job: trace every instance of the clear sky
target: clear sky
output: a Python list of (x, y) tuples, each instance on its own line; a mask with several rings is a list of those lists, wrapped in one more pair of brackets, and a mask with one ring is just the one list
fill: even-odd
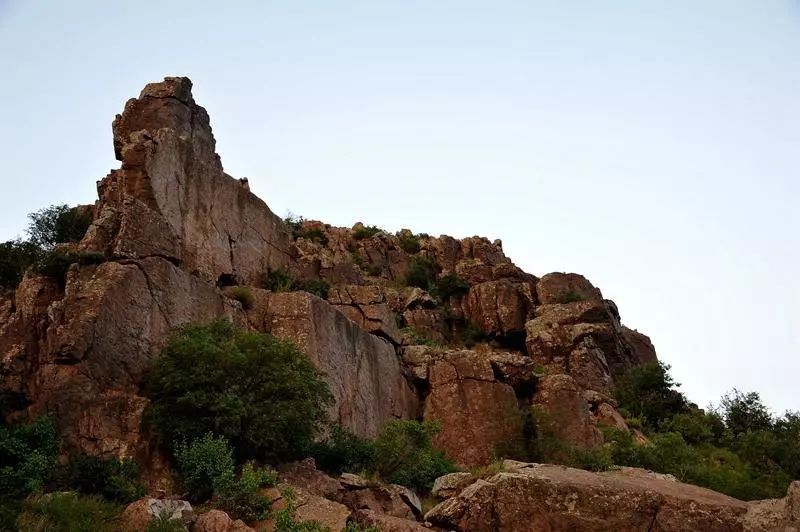
[(208, 109), (226, 172), (250, 179), (251, 187), (281, 216), (290, 211), (341, 226), (362, 221), (389, 229), (502, 239), (507, 254), (529, 272), (580, 271), (618, 303), (625, 323), (649, 334), (686, 393), (702, 407), (732, 387), (759, 391), (774, 410), (800, 409), (800, 249), (800, 2), (794, 0), (467, 1), (415, 0), (207, 2), (203, 1), (0, 1), (0, 240), (21, 235), (29, 212), (53, 203), (88, 203), (96, 199), (95, 182), (114, 167), (110, 121), (145, 84), (168, 75), (187, 75), (195, 82), (195, 99)]

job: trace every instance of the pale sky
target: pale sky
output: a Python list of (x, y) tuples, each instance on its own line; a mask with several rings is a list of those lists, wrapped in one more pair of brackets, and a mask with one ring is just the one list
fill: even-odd
[(0, 241), (23, 234), (27, 213), (54, 203), (91, 203), (96, 197), (95, 182), (117, 165), (113, 155), (110, 121), (145, 84), (173, 74), (193, 79), (195, 99), (208, 110), (226, 172), (250, 180), (251, 188), (281, 216), (288, 211), (348, 227), (358, 220), (394, 231), (404, 227), (427, 233), (502, 238), (507, 255), (537, 276), (552, 271), (582, 272), (619, 306), (624, 323), (648, 334), (689, 397), (703, 406), (731, 388), (759, 391), (773, 410), (800, 409), (800, 279), (797, 265), (800, 258), (800, 0), (467, 1), (415, 0), (206, 2), (198, 1), (0, 1)]

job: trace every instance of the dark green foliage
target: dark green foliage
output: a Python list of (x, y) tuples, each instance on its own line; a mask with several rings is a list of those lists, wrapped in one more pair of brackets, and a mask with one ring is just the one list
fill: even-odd
[(373, 225), (371, 226), (361, 226), (353, 231), (352, 235), (355, 240), (361, 240), (372, 237), (381, 232), (383, 230)]
[(75, 263), (82, 265), (100, 264), (106, 260), (105, 256), (101, 253), (93, 252), (68, 252), (57, 249), (44, 252), (34, 265), (34, 269), (40, 274), (58, 280), (62, 288), (66, 283), (67, 272), (70, 266)]
[(669, 366), (659, 362), (658, 363), (635, 366), (631, 368), (621, 377), (617, 381), (614, 394), (620, 406), (630, 412), (633, 416), (641, 419), (644, 427), (649, 430), (657, 430), (661, 423), (669, 420), (676, 414), (687, 412), (687, 403), (685, 397), (675, 389), (679, 384), (675, 383), (669, 373)]
[(225, 437), (216, 437), (210, 432), (190, 443), (184, 441), (176, 444), (174, 452), (177, 468), (191, 501), (204, 501), (211, 497), (213, 493), (229, 487), (234, 482), (235, 474), (235, 466), (232, 449)]
[(721, 399), (720, 406), (726, 425), (734, 435), (755, 431), (766, 431), (771, 429), (773, 425), (773, 418), (766, 406), (762, 402), (757, 392), (743, 393), (735, 389)]
[(238, 301), (242, 304), (243, 309), (248, 310), (252, 308), (254, 303), (254, 297), (251, 290), (245, 286), (236, 286), (231, 288), (228, 292), (229, 297)]
[(375, 452), (373, 444), (368, 440), (359, 437), (343, 429), (341, 425), (337, 424), (332, 427), (331, 432), (326, 440), (314, 444), (311, 453), (319, 467), (332, 473), (353, 472), (367, 471), (371, 469), (375, 458)]
[(324, 279), (313, 279), (295, 280), (286, 269), (280, 268), (278, 269), (269, 269), (262, 287), (275, 292), (304, 291), (314, 294), (321, 298), (326, 299), (330, 288), (329, 282)]
[(185, 532), (186, 528), (182, 520), (178, 518), (173, 519), (171, 512), (162, 512), (162, 515), (155, 516), (148, 524), (144, 532)]
[(0, 243), (0, 288), (12, 289), (17, 287), (21, 281), (26, 270), (35, 263), (40, 257), (42, 253), (41, 249), (35, 244), (30, 242), (15, 240)]
[(685, 441), (691, 444), (698, 444), (718, 442), (724, 433), (725, 425), (719, 416), (715, 412), (707, 413), (698, 409), (693, 409), (687, 412), (676, 414), (669, 420), (662, 425), (663, 429), (669, 432), (675, 432), (681, 434)]
[(18, 520), (17, 524), (19, 532), (47, 532), (51, 531), (68, 532), (109, 532), (119, 530), (117, 519), (123, 508), (115, 504), (104, 501), (98, 497), (82, 497), (75, 493), (68, 492), (42, 495), (25, 502), (24, 510)]
[(380, 264), (372, 263), (364, 266), (364, 271), (370, 276), (380, 276), (383, 270)]
[(436, 263), (428, 257), (424, 256), (420, 256), (415, 258), (407, 270), (405, 278), (405, 285), (410, 286), (418, 287), (426, 290), (431, 290), (435, 285), (437, 275), (440, 269)]
[(288, 227), (292, 234), (293, 238), (298, 238), (301, 229), (305, 221), (305, 219), (301, 216), (294, 215), (293, 213), (289, 212), (283, 221)]
[(399, 244), (402, 250), (410, 254), (414, 254), (418, 253), (421, 249), (421, 245), (419, 236), (414, 234), (409, 231), (404, 230), (397, 235), (399, 239)]
[(430, 438), (439, 431), (438, 424), (427, 422), (421, 423), (409, 420), (393, 420), (385, 425), (375, 442), (375, 468), (383, 478), (389, 481), (422, 491), (429, 491), (435, 479), (445, 474), (456, 471), (455, 467), (441, 452), (434, 449)]
[(584, 301), (584, 297), (573, 291), (569, 290), (559, 294), (554, 301), (557, 303), (564, 304), (576, 302)]
[(452, 297), (461, 297), (467, 294), (470, 289), (469, 283), (454, 273), (448, 273), (436, 281), (432, 293), (436, 298), (443, 302), (447, 301)]
[(234, 519), (241, 519), (247, 522), (259, 521), (267, 517), (270, 507), (270, 501), (261, 494), (261, 490), (266, 487), (274, 486), (277, 481), (277, 475), (274, 471), (256, 468), (252, 463), (246, 463), (243, 467), (239, 478), (234, 482), (219, 485), (215, 494), (217, 499), (216, 505)]
[(58, 483), (63, 490), (74, 490), (87, 495), (99, 495), (107, 500), (120, 503), (129, 503), (142, 497), (145, 492), (145, 488), (138, 480), (140, 472), (138, 464), (130, 459), (121, 461), (114, 459), (103, 459), (83, 454), (72, 455), (67, 465), (59, 473)]
[(65, 204), (49, 206), (29, 215), (30, 222), (27, 230), (31, 242), (43, 248), (51, 248), (57, 244), (61, 243), (76, 242), (82, 239), (92, 221), (91, 212), (87, 209), (71, 208)]
[(331, 398), (327, 386), (308, 359), (290, 342), (280, 340), (270, 335), (238, 330), (227, 320), (221, 319), (206, 325), (188, 325), (178, 330), (172, 337), (152, 370), (146, 389), (151, 401), (147, 414), (163, 443), (196, 440), (210, 432), (228, 438), (238, 459), (286, 460), (298, 457), (300, 452), (308, 447), (326, 418), (326, 410)]
[(29, 424), (9, 427), (0, 427), (0, 498), (19, 498), (29, 493), (41, 490), (51, 477), (60, 445), (59, 439), (53, 421), (48, 417), (42, 417)]

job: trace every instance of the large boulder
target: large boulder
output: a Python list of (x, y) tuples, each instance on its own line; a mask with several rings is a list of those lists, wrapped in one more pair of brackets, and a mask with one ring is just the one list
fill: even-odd
[(182, 267), (206, 280), (215, 282), (223, 276), (230, 276), (252, 284), (259, 283), (266, 270), (289, 265), (295, 253), (289, 231), (280, 219), (270, 211), (266, 204), (250, 192), (246, 180), (237, 180), (224, 173), (206, 111), (194, 102), (191, 92), (192, 84), (188, 78), (177, 77), (146, 85), (138, 98), (129, 100), (122, 113), (113, 122), (115, 156), (123, 165), (99, 183), (98, 219), (87, 235), (83, 248), (106, 252), (116, 257), (162, 256), (180, 263)]
[(492, 337), (514, 341), (522, 337), (527, 319), (534, 306), (534, 297), (531, 283), (519, 283), (506, 279), (486, 282), (471, 286), (469, 291), (463, 302), (463, 312), (467, 320), (475, 325), (488, 335)]
[(578, 385), (572, 377), (560, 374), (544, 376), (537, 382), (537, 389), (533, 399), (534, 420), (539, 438), (551, 438), (558, 442), (563, 442), (570, 447), (584, 450), (594, 448), (603, 442), (602, 434), (596, 426), (583, 390)]
[(264, 290), (253, 289), (255, 303), (248, 313), (248, 319), (255, 328), (295, 342), (321, 372), (328, 383), (335, 402), (331, 410), (331, 417), (353, 433), (365, 437), (374, 437), (385, 423), (392, 419), (407, 419), (417, 417), (418, 401), (415, 391), (405, 378), (393, 346), (385, 339), (364, 331), (326, 301), (306, 292), (271, 293)]
[(128, 505), (120, 516), (120, 520), (123, 526), (123, 530), (145, 530), (153, 519), (159, 518), (178, 522), (187, 527), (193, 523), (196, 518), (195, 513), (190, 503), (184, 500), (143, 498)]
[(254, 529), (248, 526), (241, 520), (234, 520), (224, 512), (219, 510), (211, 510), (198, 516), (192, 529), (193, 532), (255, 532)]
[(433, 364), (429, 370), (429, 382), (430, 392), (425, 401), (424, 419), (437, 421), (442, 428), (434, 438), (434, 444), (444, 451), (446, 455), (461, 467), (470, 467), (490, 462), (497, 453), (519, 444), (523, 438), (523, 415), (519, 408), (513, 388), (507, 384), (497, 381), (489, 359), (472, 351), (458, 351), (449, 353), (447, 357)]
[(426, 514), (425, 519), (447, 530), (538, 532), (589, 532), (648, 531), (675, 532), (697, 531), (710, 532), (737, 532), (743, 530), (741, 520), (748, 507), (746, 503), (706, 489), (686, 484), (641, 470), (626, 468), (622, 470), (596, 473), (554, 465), (509, 463), (507, 470), (485, 480), (478, 480), (455, 497), (441, 503)]
[(578, 301), (586, 301), (601, 302), (603, 299), (600, 290), (593, 286), (586, 278), (579, 274), (554, 272), (547, 274), (540, 278), (536, 286), (536, 291), (539, 303), (543, 305), (551, 304), (566, 303)]

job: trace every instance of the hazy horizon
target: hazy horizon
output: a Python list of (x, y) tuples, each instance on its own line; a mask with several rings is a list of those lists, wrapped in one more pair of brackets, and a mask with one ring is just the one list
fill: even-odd
[(624, 323), (647, 334), (689, 398), (703, 406), (733, 388), (757, 391), (775, 412), (800, 409), (795, 375), (800, 371), (800, 340), (792, 328), (800, 321), (800, 281), (797, 277), (800, 179), (800, 3), (793, 1), (733, 1), (589, 4), (570, 2), (403, 2), (246, 2), (220, 10), (188, 2), (28, 2), (0, 0), (0, 63), (5, 74), (0, 93), (5, 110), (0, 136), (4, 151), (0, 195), (0, 242), (23, 235), (28, 213), (54, 203), (92, 203), (96, 197), (95, 182), (119, 165), (113, 158), (111, 120), (147, 83), (178, 74), (193, 79), (195, 100), (208, 110), (223, 165), (230, 175), (249, 178), (251, 189), (281, 217), (289, 212), (345, 227), (359, 221), (388, 229), (502, 239), (507, 256), (536, 276), (555, 270), (582, 273), (618, 304)]

